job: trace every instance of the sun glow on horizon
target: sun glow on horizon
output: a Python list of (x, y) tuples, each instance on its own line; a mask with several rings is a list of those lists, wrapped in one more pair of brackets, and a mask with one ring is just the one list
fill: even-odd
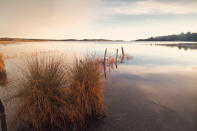
[(197, 32), (197, 12), (196, 10), (197, 6), (197, 1), (193, 0), (181, 0), (177, 1), (175, 0), (171, 1), (159, 0), (142, 0), (138, 1), (134, 0), (86, 0), (82, 1), (78, 0), (65, 0), (61, 1), (47, 0), (31, 0), (27, 1), (25, 0), (0, 0), (0, 37), (13, 37), (28, 38), (73, 39), (82, 39), (87, 38), (98, 39), (100, 38), (117, 40), (115, 39), (132, 40), (154, 36), (174, 34), (178, 34), (182, 32)]

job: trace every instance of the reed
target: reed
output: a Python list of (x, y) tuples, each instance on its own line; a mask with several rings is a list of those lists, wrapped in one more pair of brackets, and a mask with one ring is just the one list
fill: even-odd
[(64, 130), (68, 128), (65, 125), (70, 122), (67, 110), (71, 107), (68, 107), (69, 103), (67, 101), (67, 97), (64, 88), (68, 88), (66, 86), (67, 79), (66, 78), (65, 67), (61, 59), (53, 56), (44, 56), (38, 57), (38, 55), (27, 60), (26, 63), (27, 70), (23, 70), (23, 79), (20, 80), (19, 86), (23, 88), (20, 99), (21, 103), (17, 112), (15, 116), (15, 121), (13, 122), (19, 121), (20, 128), (28, 130), (32, 130), (31, 129), (40, 131), (43, 130)]
[(6, 73), (5, 66), (3, 58), (3, 56), (0, 52), (0, 84), (5, 84), (7, 81), (7, 77)]
[(26, 65), (27, 69), (23, 70), (23, 79), (21, 79), (18, 86), (23, 88), (20, 94), (20, 100), (21, 102), (16, 114), (15, 117), (14, 123), (18, 125), (19, 130), (36, 130), (41, 131), (45, 130), (49, 131), (58, 130), (81, 130), (85, 128), (91, 120), (96, 119), (100, 119), (104, 114), (104, 105), (103, 88), (103, 84), (100, 67), (100, 63), (96, 60), (88, 57), (83, 60), (76, 59), (73, 66), (69, 66), (65, 65), (61, 58), (53, 56), (44, 56), (40, 57), (37, 55), (26, 60)]
[(98, 59), (93, 58), (95, 57), (88, 57), (88, 55), (85, 59), (81, 60), (76, 59), (74, 65), (69, 71), (71, 84), (70, 87), (74, 93), (77, 101), (76, 103), (78, 104), (80, 109), (81, 109), (83, 115), (85, 116), (86, 120), (93, 119), (99, 119), (103, 117), (105, 112), (104, 105), (103, 86), (102, 70), (102, 66), (99, 62)]

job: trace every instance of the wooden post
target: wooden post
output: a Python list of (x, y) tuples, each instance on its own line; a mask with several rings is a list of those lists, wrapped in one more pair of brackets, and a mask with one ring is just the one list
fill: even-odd
[(117, 69), (118, 57), (118, 48), (116, 51), (116, 59), (115, 63), (116, 65), (116, 69)]
[(103, 65), (104, 69), (104, 74), (106, 80), (107, 75), (106, 74), (106, 67), (104, 63)]
[(106, 60), (107, 51), (107, 47), (105, 50), (104, 59), (104, 64)]
[(104, 63), (103, 64), (104, 68), (104, 72), (105, 78), (106, 80), (106, 59), (107, 51), (107, 47), (105, 50), (104, 59)]
[(121, 47), (122, 51), (122, 56), (126, 55), (124, 54), (124, 50), (123, 47)]
[(1, 130), (2, 131), (7, 131), (7, 127), (6, 120), (5, 111), (2, 101), (1, 103), (1, 98), (0, 101), (0, 120), (1, 128), (0, 126)]

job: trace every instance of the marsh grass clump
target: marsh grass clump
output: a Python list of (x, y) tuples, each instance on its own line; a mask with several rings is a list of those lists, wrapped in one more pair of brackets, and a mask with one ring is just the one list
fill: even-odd
[(2, 54), (0, 52), (0, 84), (6, 84), (7, 80), (7, 77), (5, 68), (5, 64), (4, 63)]
[(93, 57), (88, 57), (88, 55), (85, 59), (81, 60), (76, 59), (72, 68), (70, 68), (70, 73), (69, 71), (70, 77), (70, 88), (76, 101), (76, 103), (79, 107), (81, 109), (81, 113), (85, 116), (86, 120), (99, 119), (103, 117), (105, 112), (104, 105), (103, 87), (102, 68), (101, 64), (98, 60)]
[(22, 129), (31, 130), (39, 130), (37, 131), (46, 130), (65, 130), (67, 129), (66, 125), (73, 119), (73, 114), (69, 112), (73, 112), (76, 110), (69, 110), (73, 106), (68, 104), (66, 93), (65, 91), (67, 79), (66, 78), (66, 71), (65, 66), (60, 58), (53, 56), (40, 56), (42, 57), (35, 56), (37, 57), (32, 57), (26, 61), (26, 65), (27, 69), (23, 71), (23, 78), (20, 82), (19, 86), (24, 89), (20, 92), (21, 96), (20, 98), (21, 103), (15, 117), (15, 122), (17, 121)]
[(36, 55), (26, 60), (26, 69), (22, 69), (23, 77), (19, 82), (18, 87), (22, 88), (19, 97), (21, 103), (19, 107), (15, 116), (14, 122), (19, 130), (53, 131), (56, 130), (84, 130), (91, 121), (95, 119), (101, 119), (104, 115), (104, 106), (103, 85), (100, 64), (96, 59), (87, 57), (83, 60), (76, 60), (72, 66), (65, 65), (60, 57), (50, 56), (40, 56)]

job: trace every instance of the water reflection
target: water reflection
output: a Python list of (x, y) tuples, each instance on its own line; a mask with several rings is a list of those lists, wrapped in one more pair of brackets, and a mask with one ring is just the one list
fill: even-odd
[[(104, 65), (106, 74), (111, 74), (106, 76), (107, 78), (105, 85), (105, 97), (107, 109), (107, 115), (102, 124), (94, 130), (100, 131), (111, 130), (156, 130), (164, 131), (169, 130), (175, 131), (176, 130), (182, 131), (187, 130), (196, 130), (197, 102), (196, 104), (197, 96), (197, 50), (180, 50), (177, 48), (170, 48), (166, 46), (151, 46), (145, 44), (156, 44), (153, 42), (55, 42), (33, 43), (29, 43), (11, 44), (5, 46), (0, 44), (0, 51), (6, 56), (12, 56), (10, 58), (5, 56), (5, 63), (9, 78), (12, 74), (17, 74), (14, 69), (11, 60), (17, 60), (21, 57), (12, 57), (13, 56), (19, 56), (32, 55), (32, 52), (51, 52), (56, 51), (68, 54), (66, 60), (68, 61), (73, 59), (73, 57), (82, 57), (88, 54), (86, 52), (96, 52), (96, 54), (102, 58), (107, 47), (107, 50), (106, 64)], [(120, 48), (124, 46), (124, 52), (129, 54), (132, 56), (132, 60), (127, 61), (127, 57), (122, 57)], [(9, 97), (2, 88), (0, 96)], [(161, 42), (161, 44), (168, 44), (168, 42)], [(179, 44), (177, 41), (173, 44)], [(9, 90), (9, 92), (13, 92), (13, 90)], [(11, 110), (7, 112), (12, 112), (13, 108)]]
[(116, 130), (114, 131), (123, 130), (157, 130), (161, 131), (172, 130), (180, 130), (184, 131), (188, 130), (193, 131), (197, 129), (196, 123), (197, 103), (196, 104), (197, 96), (197, 76), (196, 78), (197, 71), (190, 66), (186, 67), (182, 66), (176, 66), (154, 67), (150, 67), (126, 65), (120, 65), (118, 71), (112, 73), (109, 79), (106, 83), (106, 93), (105, 95), (107, 100), (106, 102), (108, 106), (107, 118), (104, 120), (104, 124), (100, 126), (100, 128), (95, 130)]
[[(197, 48), (197, 43), (180, 43), (178, 44), (154, 44), (157, 46), (161, 46), (172, 47), (170, 48), (177, 47), (180, 51), (182, 49), (186, 50), (191, 49), (192, 50), (196, 50)], [(152, 44), (151, 43), (151, 45), (152, 45)]]
[(116, 69), (118, 69), (118, 65), (121, 64), (126, 63), (133, 58), (131, 57), (133, 56), (128, 55), (130, 54), (124, 53), (124, 49), (125, 48), (121, 47), (122, 53), (119, 57), (118, 54), (118, 49), (116, 49), (116, 56), (114, 57), (110, 55), (107, 55), (107, 48), (105, 49), (104, 60), (102, 61), (101, 59), (102, 64), (103, 63), (103, 67), (105, 79), (107, 78), (107, 70), (110, 74), (111, 70), (114, 70), (114, 65)]

